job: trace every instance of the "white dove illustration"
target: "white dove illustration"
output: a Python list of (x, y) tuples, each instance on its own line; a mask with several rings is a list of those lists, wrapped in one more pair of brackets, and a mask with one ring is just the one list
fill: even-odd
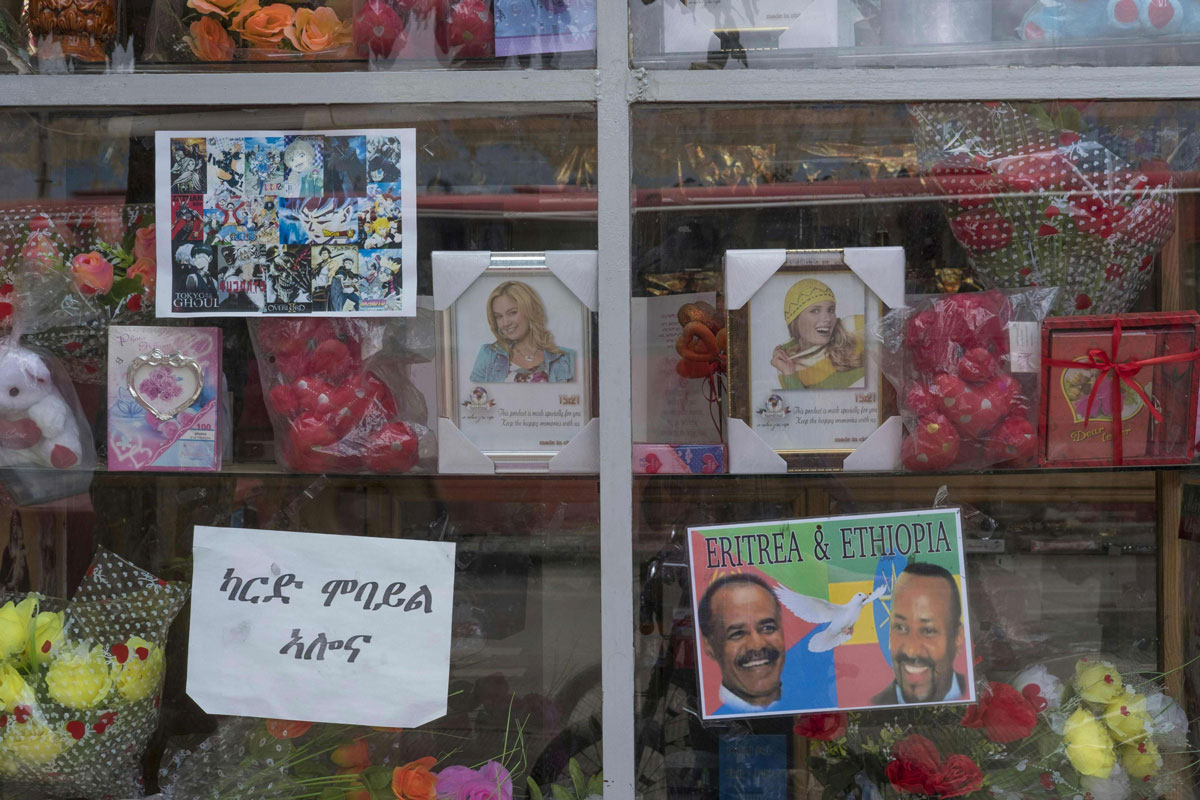
[(849, 640), (853, 633), (853, 629), (864, 607), (885, 594), (887, 584), (882, 584), (874, 589), (871, 594), (857, 593), (845, 604), (835, 604), (826, 600), (798, 593), (777, 583), (773, 591), (781, 604), (798, 617), (812, 623), (829, 622), (828, 628), (813, 635), (808, 642), (808, 649), (813, 652), (829, 651)]

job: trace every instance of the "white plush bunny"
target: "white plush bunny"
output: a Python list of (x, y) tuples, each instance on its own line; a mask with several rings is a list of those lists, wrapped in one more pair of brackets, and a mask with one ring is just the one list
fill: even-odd
[(35, 466), (67, 469), (80, 463), (82, 452), (78, 426), (72, 410), (54, 383), (49, 368), (39, 355), (9, 340), (0, 345), (0, 466)]

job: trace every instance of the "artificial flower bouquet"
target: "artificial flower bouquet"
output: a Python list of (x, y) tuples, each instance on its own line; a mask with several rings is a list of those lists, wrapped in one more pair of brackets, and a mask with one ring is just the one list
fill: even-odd
[(305, 319), (269, 318), (251, 321), (250, 326), (266, 400), (275, 433), (277, 458), (283, 467), (300, 472), (354, 472), (395, 473), (411, 471), (421, 457), (421, 442), (432, 444), (432, 434), (415, 420), (425, 420), (424, 400), (407, 377), (401, 346), (393, 338), (402, 324), (392, 320), (316, 318)]
[(169, 753), (159, 771), (163, 800), (293, 800), (298, 797), (325, 800), (512, 800), (514, 780), (519, 780), (526, 766), (521, 723), (506, 732), (503, 751), (470, 766), (459, 763), (462, 755), (453, 748), (434, 755), (421, 754), (439, 747), (429, 732), (295, 721), (228, 718), (222, 720), (217, 731), (194, 748), (181, 748)]
[(66, 604), (31, 594), (0, 603), (0, 783), (7, 789), (65, 798), (141, 797), (141, 753), (158, 723), (160, 695), (164, 672), (167, 631), (187, 596), (185, 586), (167, 583), (104, 550), (100, 549), (74, 597)]
[(862, 796), (946, 798), (989, 795), (1000, 800), (1047, 796), (1069, 800), (1119, 800), (1164, 797), (1178, 787), (1173, 775), (1196, 764), (1187, 747), (1188, 717), (1179, 705), (1164, 694), (1157, 682), (1121, 673), (1111, 660), (1087, 656), (1076, 661), (1070, 675), (1060, 678), (1043, 664), (1026, 668), (1008, 683), (991, 682), (981, 689), (979, 702), (969, 706), (941, 706), (899, 711), (820, 714), (797, 718), (795, 732), (813, 741), (808, 768), (837, 797), (852, 791)]
[(1129, 310), (1149, 283), (1155, 257), (1173, 231), (1175, 207), (1169, 170), (1166, 164), (1133, 166), (1089, 136), (1077, 103), (1019, 105), (999, 102), (979, 103), (930, 103), (911, 106), (921, 170), (942, 199), (952, 233), (965, 250), (978, 278), (989, 288), (1056, 286), (1061, 288), (1055, 315), (1121, 313)]
[(7, 265), (8, 273), (0, 275), (0, 325), (19, 328), (25, 341), (40, 346), (64, 362), (73, 381), (103, 383), (108, 324), (137, 324), (153, 316), (156, 273), (155, 227), (152, 204), (133, 204), (118, 206), (74, 206), (52, 209), (20, 209), (0, 212), (0, 264)]

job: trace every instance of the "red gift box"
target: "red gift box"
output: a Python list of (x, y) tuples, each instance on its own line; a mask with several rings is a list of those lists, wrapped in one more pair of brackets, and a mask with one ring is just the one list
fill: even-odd
[(1189, 311), (1045, 319), (1042, 330), (1042, 385), (1039, 420), (1039, 463), (1043, 466), (1061, 467), (1176, 464), (1190, 462), (1194, 456), (1200, 350), (1200, 313)]

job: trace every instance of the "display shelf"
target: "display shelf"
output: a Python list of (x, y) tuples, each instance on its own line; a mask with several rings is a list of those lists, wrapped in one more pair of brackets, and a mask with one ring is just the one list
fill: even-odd
[[(503, 498), (505, 502), (526, 503), (562, 502), (569, 503), (594, 502), (598, 492), (596, 475), (554, 476), (529, 474), (488, 476), (446, 476), (431, 474), (322, 474), (290, 472), (272, 463), (229, 463), (219, 472), (110, 472), (100, 466), (94, 471), (92, 491), (110, 486), (173, 483), (183, 486), (206, 486), (224, 480), (252, 480), (275, 487), (298, 487), (316, 483), (386, 490), (395, 497), (406, 500), (433, 498), (454, 502), (478, 500), (489, 497)], [(21, 470), (24, 475), (35, 473), (49, 475), (51, 471)]]
[(193, 74), (183, 73), (108, 73), (97, 75), (0, 75), (0, 107), (39, 106), (125, 106), (260, 105), (390, 103), (477, 103), (595, 101), (596, 81), (594, 70), (419, 71), (411, 72), (370, 72), (353, 74), (353, 90), (348, 87), (349, 75), (338, 73)]

